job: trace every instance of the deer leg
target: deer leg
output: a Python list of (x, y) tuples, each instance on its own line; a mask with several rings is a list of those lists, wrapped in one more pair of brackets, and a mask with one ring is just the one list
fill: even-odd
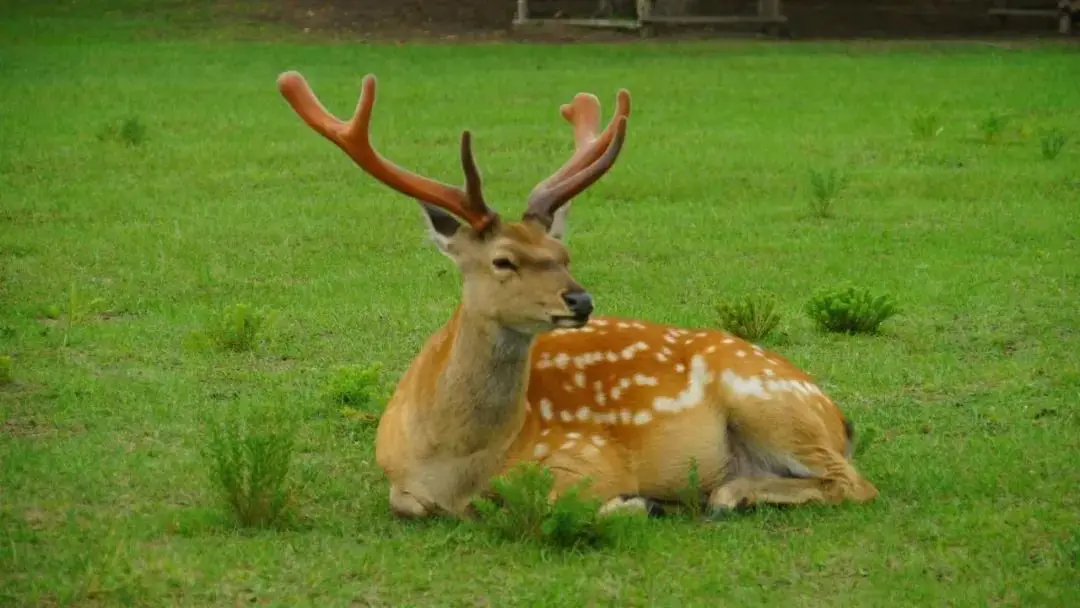
[(709, 495), (709, 506), (715, 513), (761, 503), (790, 505), (814, 502), (836, 504), (844, 501), (867, 502), (877, 497), (878, 490), (859, 474), (845, 456), (846, 442), (830, 436), (828, 429), (809, 404), (801, 402), (768, 405), (756, 402), (753, 408), (734, 407), (728, 422), (728, 444), (731, 451), (727, 480)]
[(422, 518), (432, 515), (431, 510), (414, 496), (402, 490), (397, 485), (392, 485), (389, 492), (389, 500), (392, 513), (396, 516), (403, 518)]
[(599, 499), (602, 503), (599, 512), (602, 516), (617, 512), (639, 514), (656, 517), (664, 515), (662, 504), (639, 494), (636, 480), (613, 451), (610, 445), (601, 446), (591, 443), (579, 446), (568, 443), (543, 460), (543, 464), (551, 469), (555, 479), (549, 500), (553, 500), (587, 478), (590, 483), (580, 492), (583, 497)]

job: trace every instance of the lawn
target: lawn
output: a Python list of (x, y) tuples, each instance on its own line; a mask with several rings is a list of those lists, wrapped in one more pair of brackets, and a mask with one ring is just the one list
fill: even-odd
[[(5, 2), (0, 53), (0, 355), (10, 355), (10, 381), (0, 388), (0, 599), (4, 605), (269, 605), (788, 606), (1080, 605), (1080, 413), (1080, 112), (1080, 55), (1058, 45), (721, 43), (554, 46), (383, 46), (321, 43), (210, 22), (174, 3), (172, 28), (154, 11), (98, 12), (101, 3), (56, 10), (30, 2)], [(374, 182), (295, 116), (275, 90), (275, 77), (288, 68), (302, 71), (331, 111), (351, 113), (364, 73), (381, 78), (373, 138), (388, 158), (427, 174), (458, 183), (457, 135), (470, 127), (489, 198), (503, 214), (519, 214), (528, 190), (568, 157), (572, 139), (557, 110), (580, 89), (598, 94), (608, 115), (619, 87), (630, 89), (634, 106), (625, 149), (613, 171), (574, 204), (569, 237), (575, 275), (596, 296), (598, 313), (714, 327), (720, 300), (760, 290), (776, 294), (785, 318), (769, 344), (811, 372), (872, 440), (856, 463), (882, 494), (872, 505), (759, 511), (714, 522), (651, 520), (636, 545), (573, 551), (499, 540), (481, 528), (444, 521), (405, 524), (389, 516), (385, 482), (373, 461), (371, 421), (345, 417), (326, 391), (338, 366), (380, 364), (390, 385), (459, 299), (459, 278), (426, 238), (416, 204)], [(269, 410), (300, 423), (293, 467), (300, 518), (287, 529), (238, 530), (218, 500), (204, 455), (211, 425), (238, 412)], [(815, 291), (846, 282), (893, 295), (904, 310), (876, 335), (848, 337), (817, 332), (802, 308)], [(251, 352), (199, 349), (194, 337), (215, 314), (234, 304), (249, 304), (273, 314)], [(813, 214), (813, 173), (842, 176), (826, 219)], [(1052, 132), (1070, 137), (1056, 159), (1043, 157)]]

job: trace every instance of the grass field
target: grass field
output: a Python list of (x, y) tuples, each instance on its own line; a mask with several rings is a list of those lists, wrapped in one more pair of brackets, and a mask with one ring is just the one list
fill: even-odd
[[(1080, 174), (1080, 55), (1062, 46), (715, 43), (584, 46), (370, 46), (300, 42), (221, 24), (196, 27), (203, 13), (173, 3), (173, 29), (155, 12), (101, 13), (102, 3), (58, 8), (6, 1), (0, 41), (0, 355), (10, 355), (10, 380), (0, 391), (0, 603), (7, 605), (214, 605), (841, 606), (1080, 605), (1080, 414)], [(599, 94), (609, 114), (618, 87), (631, 89), (634, 106), (626, 148), (613, 172), (574, 204), (569, 239), (576, 277), (597, 297), (598, 312), (697, 326), (716, 325), (719, 300), (762, 289), (777, 295), (784, 309), (782, 333), (770, 344), (814, 374), (861, 428), (878, 432), (857, 463), (883, 494), (873, 505), (762, 511), (716, 522), (652, 521), (634, 546), (572, 552), (500, 541), (474, 527), (450, 522), (402, 523), (388, 515), (385, 482), (374, 465), (371, 422), (344, 420), (324, 392), (336, 366), (381, 363), (390, 384), (456, 304), (460, 287), (454, 270), (426, 241), (416, 204), (373, 182), (296, 118), (274, 89), (276, 75), (300, 69), (333, 112), (350, 113), (365, 72), (381, 77), (374, 126), (376, 145), (397, 162), (434, 176), (458, 182), (457, 136), (471, 127), (489, 198), (505, 214), (519, 214), (528, 189), (564, 161), (572, 141), (556, 109), (580, 89)], [(293, 472), (299, 487), (300, 522), (288, 530), (238, 531), (218, 502), (202, 454), (211, 422), (262, 407), (301, 423)], [(801, 309), (814, 290), (847, 281), (895, 296), (904, 310), (875, 337), (839, 337), (817, 333)], [(268, 308), (275, 319), (252, 352), (228, 353), (192, 347), (191, 338), (216, 312), (239, 302)], [(812, 171), (844, 176), (828, 220), (812, 215)], [(1051, 131), (1071, 138), (1055, 159), (1042, 155)]]

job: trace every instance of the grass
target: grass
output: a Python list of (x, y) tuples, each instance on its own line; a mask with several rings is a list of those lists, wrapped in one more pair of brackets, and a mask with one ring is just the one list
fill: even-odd
[[(1080, 196), (1075, 147), (1065, 146), (1054, 163), (1042, 160), (1038, 132), (1051, 126), (1071, 135), (1079, 131), (1078, 55), (1056, 46), (707, 43), (588, 46), (391, 46), (278, 42), (205, 26), (169, 26), (151, 11), (114, 14), (89, 1), (54, 10), (24, 1), (6, 6), (0, 40), (0, 353), (14, 357), (16, 382), (0, 389), (0, 601), (4, 605), (589, 605), (642, 606), (729, 605), (1077, 605), (1080, 544), (1078, 282), (1080, 278)], [(370, 420), (344, 420), (326, 393), (339, 367), (381, 364), (391, 384), (460, 298), (457, 274), (426, 240), (415, 204), (376, 184), (292, 114), (273, 86), (284, 69), (301, 69), (331, 110), (352, 111), (364, 72), (381, 76), (373, 130), (376, 143), (395, 162), (456, 183), (461, 180), (456, 153), (459, 130), (471, 128), (489, 199), (504, 213), (517, 214), (530, 187), (565, 160), (573, 145), (556, 109), (580, 89), (600, 94), (608, 114), (618, 86), (632, 90), (635, 111), (619, 166), (574, 204), (569, 242), (577, 278), (594, 293), (599, 311), (691, 326), (714, 326), (717, 300), (762, 289), (775, 294), (786, 316), (784, 355), (814, 375), (860, 427), (876, 429), (857, 464), (883, 493), (871, 506), (760, 511), (710, 522), (682, 518), (650, 522), (640, 544), (556, 552), (542, 544), (514, 542), (450, 521), (400, 522), (388, 515), (386, 484), (374, 463)], [(205, 460), (206, 426), (252, 404), (276, 404), (298, 420), (290, 466), (301, 525), (264, 531), (239, 528), (222, 507)], [(795, 310), (819, 288), (843, 280), (895, 295), (905, 309), (875, 336), (824, 335)], [(252, 350), (185, 349), (187, 337), (236, 301), (275, 311), (274, 330)], [(844, 211), (828, 222), (806, 221), (804, 189), (811, 167), (845, 167)], [(931, 106), (945, 129), (929, 141), (913, 139), (909, 117)], [(134, 116), (146, 137), (136, 146), (97, 136)], [(983, 146), (977, 126), (988, 115), (1010, 116), (1008, 135)]]

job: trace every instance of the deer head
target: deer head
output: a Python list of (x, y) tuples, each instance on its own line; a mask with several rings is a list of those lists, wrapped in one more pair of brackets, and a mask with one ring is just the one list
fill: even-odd
[(471, 132), (462, 132), (460, 150), (464, 187), (453, 186), (417, 174), (396, 165), (379, 154), (370, 142), (370, 122), (375, 99), (376, 81), (373, 75), (365, 76), (356, 112), (348, 122), (340, 121), (322, 106), (303, 77), (295, 72), (287, 72), (278, 77), (278, 89), (294, 110), (310, 127), (342, 149), (364, 171), (387, 186), (419, 202), (435, 245), (458, 267), (464, 282), (463, 305), (468, 311), (529, 336), (557, 327), (580, 327), (586, 323), (593, 310), (592, 296), (570, 275), (568, 251), (562, 243), (569, 201), (601, 178), (615, 163), (625, 138), (630, 99), (627, 90), (619, 90), (615, 115), (602, 133), (598, 133), (599, 113), (595, 98), (583, 93), (561, 108), (563, 117), (574, 125), (577, 150), (560, 169), (532, 189), (520, 221), (505, 221), (488, 205), (483, 194), (482, 179), (473, 155)]

